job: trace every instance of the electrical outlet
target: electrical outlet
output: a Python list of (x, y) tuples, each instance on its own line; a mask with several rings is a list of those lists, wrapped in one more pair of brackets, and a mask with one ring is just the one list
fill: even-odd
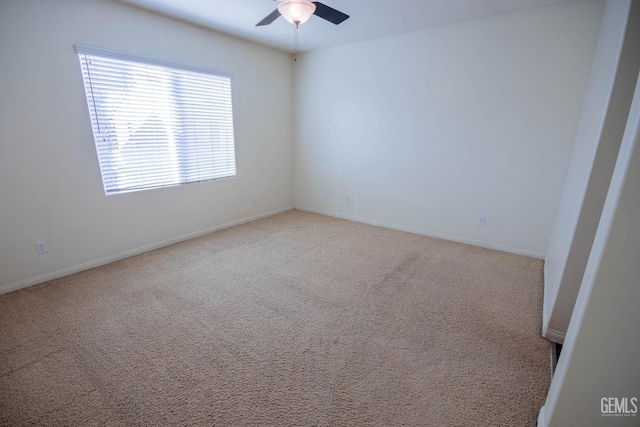
[(252, 202), (253, 204), (257, 204), (259, 201), (259, 197), (256, 195), (255, 194), (252, 198)]
[(37, 243), (36, 241), (36, 246), (38, 254), (46, 253), (48, 250), (47, 246), (45, 241), (38, 241)]
[(486, 219), (486, 217), (484, 216), (478, 216), (476, 222), (477, 225), (485, 225)]

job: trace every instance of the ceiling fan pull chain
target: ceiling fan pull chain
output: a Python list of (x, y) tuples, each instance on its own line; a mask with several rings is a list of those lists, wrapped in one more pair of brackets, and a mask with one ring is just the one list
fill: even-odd
[(298, 26), (296, 25), (294, 29), (294, 50), (297, 55), (298, 52)]

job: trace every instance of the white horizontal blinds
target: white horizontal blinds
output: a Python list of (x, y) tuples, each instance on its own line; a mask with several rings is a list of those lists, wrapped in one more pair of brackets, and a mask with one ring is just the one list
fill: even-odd
[(204, 181), (236, 176), (230, 77), (223, 76), (120, 58), (82, 52), (78, 49), (104, 187), (106, 194)]

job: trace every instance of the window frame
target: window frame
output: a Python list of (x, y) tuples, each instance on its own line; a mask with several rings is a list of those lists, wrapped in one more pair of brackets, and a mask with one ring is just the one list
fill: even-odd
[[(236, 138), (232, 89), (233, 77), (231, 73), (199, 67), (182, 64), (164, 60), (126, 53), (109, 49), (81, 44), (75, 44), (76, 55), (81, 69), (81, 76), (83, 83), (83, 91), (87, 105), (92, 132), (93, 140), (100, 171), (103, 188), (106, 196), (171, 187), (232, 179), (238, 176)], [(182, 71), (214, 76), (219, 78), (228, 79), (229, 110), (230, 122), (225, 123), (231, 128), (231, 143), (232, 149), (229, 151), (234, 158), (227, 165), (232, 165), (233, 175), (216, 177), (191, 181), (180, 178), (179, 182), (168, 182), (148, 186), (140, 185), (133, 187), (109, 188), (105, 179), (105, 172), (102, 162), (99, 143), (94, 122), (93, 114), (97, 114), (97, 107), (91, 104), (94, 96), (88, 92), (83, 63), (83, 55), (95, 56), (109, 59), (127, 61), (142, 65), (148, 65), (158, 67), (168, 68), (174, 71)], [(219, 161), (220, 157), (212, 155), (209, 159), (213, 162)], [(181, 161), (175, 154), (172, 160), (176, 162)], [(107, 173), (113, 173), (110, 167), (106, 166)], [(179, 145), (181, 141), (177, 139), (174, 144)], [(99, 125), (97, 117), (95, 123)], [(185, 122), (179, 121), (182, 126)], [(143, 162), (137, 165), (144, 165)]]

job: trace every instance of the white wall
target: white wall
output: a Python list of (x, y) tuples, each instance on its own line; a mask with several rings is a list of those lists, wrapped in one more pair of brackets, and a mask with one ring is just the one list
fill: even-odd
[[(640, 352), (640, 335), (637, 328), (640, 323), (640, 287), (638, 283), (640, 268), (638, 257), (640, 253), (640, 228), (638, 222), (640, 211), (640, 81), (638, 81), (631, 111), (602, 214), (559, 362), (546, 402), (539, 416), (539, 426), (639, 426), (640, 414), (626, 417), (602, 417), (600, 405), (602, 397), (633, 398), (640, 399), (640, 370), (637, 365)], [(640, 401), (635, 405), (640, 410)]]
[[(588, 1), (506, 15), (303, 54), (296, 61), (295, 204), (299, 208), (544, 258), (569, 160), (596, 45), (603, 9), (601, 1)], [(485, 226), (474, 225), (477, 215), (487, 216)]]
[(636, 12), (627, 26), (631, 0), (607, 1), (586, 97), (555, 223), (551, 237), (545, 264), (545, 306), (543, 320), (543, 335), (554, 341), (562, 342), (566, 332), (592, 245), (615, 164), (627, 117), (640, 64), (640, 14)]
[[(92, 0), (5, 0), (0, 3), (0, 293), (84, 268), (244, 219), (293, 207), (292, 57), (287, 54), (112, 1)], [(237, 178), (228, 180), (104, 197), (79, 65), (73, 44), (80, 43), (232, 73), (232, 84), (237, 160)], [(49, 253), (37, 256), (34, 241), (45, 240), (49, 246)], [(261, 198), (257, 205), (250, 203), (253, 194)]]

